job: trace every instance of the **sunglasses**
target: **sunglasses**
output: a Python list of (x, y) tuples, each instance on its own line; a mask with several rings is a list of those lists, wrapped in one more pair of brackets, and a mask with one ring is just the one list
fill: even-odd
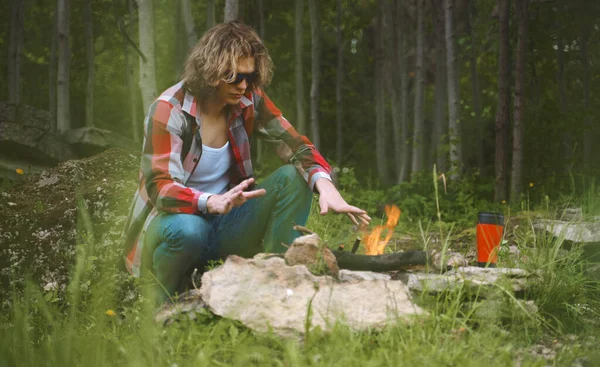
[[(248, 84), (253, 84), (258, 78), (258, 74), (255, 70), (255, 72), (249, 73), (237, 73), (235, 76), (234, 80), (230, 82), (227, 83), (229, 84), (238, 84), (242, 82), (244, 80), (246, 80)], [(227, 79), (227, 80), (231, 79), (231, 77)]]

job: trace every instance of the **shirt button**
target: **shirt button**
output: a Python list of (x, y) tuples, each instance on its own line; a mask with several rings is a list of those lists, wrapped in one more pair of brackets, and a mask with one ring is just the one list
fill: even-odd
[(199, 159), (195, 158), (193, 160), (194, 163), (198, 162), (198, 160)]

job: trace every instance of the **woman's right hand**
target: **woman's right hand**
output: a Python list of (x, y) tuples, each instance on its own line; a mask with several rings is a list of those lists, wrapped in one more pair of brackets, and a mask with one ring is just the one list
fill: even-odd
[(221, 195), (215, 194), (210, 196), (206, 203), (208, 214), (227, 214), (235, 207), (243, 205), (248, 199), (256, 198), (266, 195), (266, 189), (261, 189), (249, 191), (244, 191), (254, 183), (254, 178), (250, 178), (245, 180), (227, 192)]

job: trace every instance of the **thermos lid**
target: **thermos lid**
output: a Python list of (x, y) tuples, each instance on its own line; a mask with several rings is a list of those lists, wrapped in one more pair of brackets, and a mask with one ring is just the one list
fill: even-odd
[(481, 224), (486, 224), (499, 225), (504, 226), (504, 215), (500, 213), (494, 212), (479, 212), (478, 215), (478, 223)]

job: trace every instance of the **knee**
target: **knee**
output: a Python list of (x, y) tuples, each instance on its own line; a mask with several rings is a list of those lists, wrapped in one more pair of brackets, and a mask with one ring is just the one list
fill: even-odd
[(211, 228), (205, 219), (199, 216), (190, 214), (178, 214), (177, 217), (167, 229), (165, 236), (169, 245), (172, 250), (182, 251), (188, 253), (194, 253), (199, 251), (208, 245), (209, 236)]
[(277, 169), (276, 174), (285, 184), (285, 186), (291, 186), (295, 189), (301, 191), (310, 191), (309, 187), (305, 180), (295, 166), (290, 164), (287, 164)]

